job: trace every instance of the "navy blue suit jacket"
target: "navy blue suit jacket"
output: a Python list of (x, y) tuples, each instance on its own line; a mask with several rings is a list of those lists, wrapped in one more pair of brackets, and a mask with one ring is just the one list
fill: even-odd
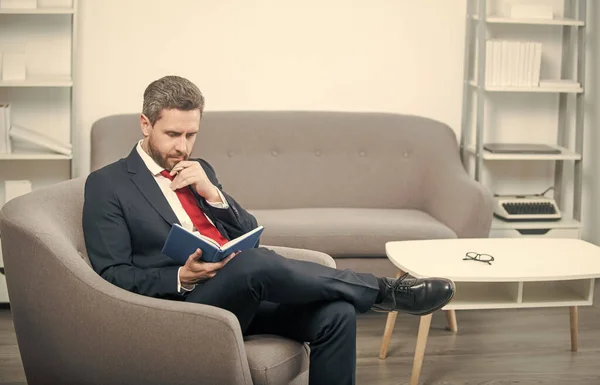
[[(83, 228), (87, 251), (94, 270), (105, 279), (126, 290), (152, 297), (174, 299), (184, 299), (177, 291), (177, 273), (180, 266), (170, 258), (164, 255), (161, 251), (172, 225), (179, 222), (163, 193), (134, 147), (129, 156), (93, 172), (88, 176), (85, 186), (85, 198), (83, 212)], [(233, 239), (257, 227), (256, 219), (239, 205), (233, 198), (224, 192), (211, 165), (202, 159), (191, 159), (200, 162), (210, 181), (222, 191), (229, 204), (229, 209), (217, 209), (210, 205), (192, 189), (200, 207), (213, 222), (224, 237), (228, 239)]]

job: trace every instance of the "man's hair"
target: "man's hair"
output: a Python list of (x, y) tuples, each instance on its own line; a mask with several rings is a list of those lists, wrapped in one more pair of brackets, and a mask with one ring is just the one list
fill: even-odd
[(150, 83), (144, 92), (143, 108), (142, 112), (149, 120), (153, 126), (161, 117), (162, 110), (167, 109), (176, 109), (185, 111), (189, 111), (199, 109), (201, 116), (204, 108), (204, 98), (198, 87), (190, 81), (184, 78), (177, 76), (166, 76)]

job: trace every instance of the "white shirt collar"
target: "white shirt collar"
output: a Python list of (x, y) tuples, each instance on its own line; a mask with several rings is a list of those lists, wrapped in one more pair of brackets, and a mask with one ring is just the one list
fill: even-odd
[(144, 149), (143, 149), (141, 143), (142, 145), (143, 140), (140, 140), (137, 145), (136, 148), (137, 151), (144, 163), (153, 175), (155, 176), (159, 175), (164, 168), (163, 168), (154, 161), (149, 154), (148, 155)]

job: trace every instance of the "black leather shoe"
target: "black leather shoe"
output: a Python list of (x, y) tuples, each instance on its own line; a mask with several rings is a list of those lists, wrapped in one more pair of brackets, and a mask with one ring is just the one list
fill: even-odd
[(446, 305), (453, 297), (455, 292), (455, 288), (454, 284), (451, 280), (442, 278), (433, 278), (423, 279), (407, 278), (408, 274), (406, 274), (397, 279), (391, 278), (382, 278), (386, 287), (386, 292), (382, 302), (377, 304), (373, 305), (372, 309), (376, 311), (399, 311), (415, 315), (426, 315), (432, 313)]

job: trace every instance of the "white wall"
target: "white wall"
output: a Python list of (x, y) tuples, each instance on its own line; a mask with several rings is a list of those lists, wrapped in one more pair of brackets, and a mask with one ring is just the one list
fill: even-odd
[[(80, 5), (79, 38), (77, 54), (76, 101), (79, 159), (77, 165), (78, 175), (89, 172), (89, 128), (95, 120), (105, 115), (140, 111), (143, 91), (148, 83), (166, 74), (182, 75), (197, 83), (207, 98), (207, 110), (314, 110), (381, 111), (423, 115), (447, 123), (459, 134), (461, 117), (465, 0), (382, 0), (371, 2), (352, 0), (254, 1), (232, 0), (81, 0)], [(555, 137), (555, 96), (538, 95), (535, 102), (524, 103), (523, 95), (498, 97), (501, 107), (490, 109), (495, 131), (504, 133), (503, 139), (522, 137), (552, 141)], [(598, 114), (592, 110), (599, 105), (600, 77), (595, 74), (600, 62), (598, 36), (589, 36), (588, 92), (585, 176), (585, 237), (600, 243), (599, 221), (600, 206), (594, 198), (600, 190), (600, 181), (597, 175), (600, 157), (595, 154), (599, 137), (594, 130), (599, 124)], [(520, 30), (549, 43), (543, 74), (556, 74), (560, 49), (551, 41), (560, 34), (550, 26), (532, 30)], [(535, 193), (548, 186), (548, 173), (540, 180), (531, 177), (537, 170), (520, 170), (501, 179), (511, 189), (519, 182), (532, 181), (526, 187)], [(590, 22), (599, 23), (600, 5), (592, 1), (590, 7)], [(588, 30), (598, 35), (598, 27), (592, 25)]]
[[(88, 130), (95, 119), (107, 114), (140, 111), (144, 88), (149, 82), (166, 74), (180, 74), (196, 82), (206, 96), (208, 110), (259, 109), (290, 109), (366, 111), (388, 111), (427, 115), (459, 128), (460, 119), (464, 1), (425, 0), (420, 2), (389, 0), (374, 3), (354, 0), (253, 1), (233, 0), (180, 0), (167, 2), (163, 0), (82, 0), (81, 5), (80, 38), (78, 63), (80, 70), (77, 80), (79, 91), (77, 107), (79, 127), (84, 148), (88, 147)], [(87, 172), (87, 164), (82, 160), (80, 172)]]

